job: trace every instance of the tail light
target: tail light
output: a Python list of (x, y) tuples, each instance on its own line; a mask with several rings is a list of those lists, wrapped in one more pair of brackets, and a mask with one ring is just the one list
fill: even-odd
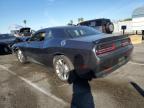
[(121, 41), (121, 46), (123, 47), (128, 45), (132, 43), (131, 42), (130, 38), (128, 38), (126, 39)]
[(99, 55), (107, 52), (111, 52), (112, 51), (120, 48), (131, 44), (131, 42), (130, 38), (128, 38), (124, 39), (115, 41), (114, 40), (112, 44), (112, 42), (107, 43), (99, 44), (96, 50), (96, 54)]
[(109, 43), (111, 44), (103, 44), (98, 46), (96, 53), (98, 55), (108, 52), (112, 51), (116, 49), (116, 45), (113, 43)]

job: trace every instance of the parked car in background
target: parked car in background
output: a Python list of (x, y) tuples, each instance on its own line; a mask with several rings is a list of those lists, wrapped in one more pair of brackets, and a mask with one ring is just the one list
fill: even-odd
[(36, 32), (28, 41), (20, 43), (13, 45), (13, 51), (16, 55), (20, 63), (25, 63), (28, 61), (32, 61), (49, 66), (53, 67), (57, 75), (60, 79), (64, 81), (68, 79), (69, 77), (69, 72), (75, 70), (76, 70), (77, 74), (81, 77), (87, 78), (89, 76), (93, 76), (97, 78), (104, 76), (110, 73), (114, 70), (118, 68), (129, 61), (131, 53), (132, 53), (133, 47), (129, 38), (129, 37), (125, 36), (121, 36), (107, 35), (96, 30), (90, 27), (82, 26), (66, 26), (62, 27), (56, 27), (43, 29)]
[(26, 41), (26, 39), (29, 39), (26, 37), (16, 37), (10, 34), (0, 34), (0, 54), (5, 53), (11, 53), (12, 50), (11, 49), (12, 45), (16, 43)]
[(92, 20), (84, 21), (78, 24), (79, 25), (92, 27), (104, 33), (110, 34), (113, 33), (114, 29), (114, 26), (110, 19), (100, 18), (102, 19), (96, 19)]
[(17, 37), (26, 36), (31, 36), (34, 32), (35, 31), (30, 29), (32, 28), (26, 27), (22, 27), (20, 28), (15, 30), (11, 30), (11, 34)]
[(21, 28), (19, 32), (19, 36), (31, 36), (32, 32), (31, 34), (31, 28), (27, 27), (28, 28)]

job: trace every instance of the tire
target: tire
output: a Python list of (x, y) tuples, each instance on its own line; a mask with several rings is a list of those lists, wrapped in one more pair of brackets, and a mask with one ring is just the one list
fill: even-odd
[(144, 30), (142, 30), (142, 40), (144, 40)]
[(58, 55), (60, 56), (55, 56), (53, 60), (53, 64), (55, 72), (59, 78), (59, 79), (63, 81), (67, 81), (69, 79), (70, 71), (71, 73), (74, 69), (74, 67), (72, 63), (69, 58), (63, 55)]
[(144, 40), (144, 35), (142, 35), (142, 40)]
[(10, 51), (11, 50), (7, 47), (5, 47), (3, 48), (4, 52), (5, 53), (9, 53)]
[(16, 54), (19, 62), (23, 64), (25, 64), (27, 61), (27, 59), (22, 50), (18, 49)]
[(114, 31), (114, 27), (113, 23), (109, 22), (108, 22), (105, 27), (105, 29), (106, 33), (110, 34)]

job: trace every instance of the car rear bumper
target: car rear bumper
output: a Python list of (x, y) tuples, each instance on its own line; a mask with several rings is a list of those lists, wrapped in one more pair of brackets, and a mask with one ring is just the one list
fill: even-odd
[(96, 78), (105, 76), (109, 74), (120, 67), (125, 64), (130, 60), (132, 51), (133, 51), (133, 47), (132, 45), (128, 45), (128, 46), (115, 50), (117, 51), (110, 52), (106, 54), (104, 54), (102, 55), (97, 58), (97, 63), (96, 61), (95, 67), (93, 71), (94, 71), (94, 74)]
[(77, 71), (79, 76), (86, 78), (92, 74), (93, 77), (98, 78), (103, 77), (111, 73), (115, 70), (117, 69), (128, 62), (130, 60), (132, 51), (133, 51), (133, 45), (128, 45), (128, 46), (115, 50), (115, 51), (100, 55), (101, 56), (97, 56), (95, 53), (94, 55), (95, 51), (93, 52), (92, 53), (90, 57), (91, 57), (88, 62), (89, 63), (84, 64), (84, 67), (86, 68), (82, 68), (78, 71)]

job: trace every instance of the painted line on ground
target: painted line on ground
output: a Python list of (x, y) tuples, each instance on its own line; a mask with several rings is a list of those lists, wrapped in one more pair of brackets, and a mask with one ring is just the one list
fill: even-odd
[(131, 61), (128, 63), (139, 65), (144, 66), (144, 64), (143, 63), (139, 63)]
[(25, 78), (16, 74), (16, 73), (10, 70), (6, 67), (2, 65), (0, 65), (0, 69), (1, 68), (4, 70), (17, 77), (26, 83), (39, 91), (47, 96), (48, 96), (57, 101), (65, 105), (68, 105), (68, 103), (63, 100), (48, 92), (38, 86)]

